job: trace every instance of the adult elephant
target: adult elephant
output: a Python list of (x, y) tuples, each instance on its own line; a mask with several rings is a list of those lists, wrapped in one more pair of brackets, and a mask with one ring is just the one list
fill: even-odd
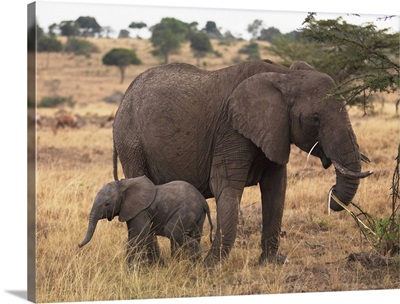
[[(279, 240), (286, 188), (286, 165), (288, 161), (291, 142), (308, 153), (317, 141), (318, 143), (311, 153), (321, 159), (324, 168), (328, 168), (333, 161), (336, 168), (336, 184), (333, 188), (334, 195), (345, 204), (349, 203), (356, 193), (360, 178), (371, 173), (361, 173), (360, 155), (359, 148), (343, 103), (327, 98), (329, 91), (336, 86), (330, 77), (315, 70), (305, 63), (296, 61), (289, 69), (267, 60), (247, 62), (215, 71), (206, 71), (187, 64), (179, 63), (159, 66), (148, 70), (137, 77), (128, 88), (118, 109), (113, 126), (114, 154), (114, 176), (117, 181), (117, 154), (120, 159), (125, 177), (129, 178), (146, 175), (157, 185), (176, 180), (184, 180), (195, 186), (206, 198), (215, 197), (217, 206), (217, 232), (205, 263), (210, 265), (227, 255), (233, 246), (237, 231), (239, 204), (244, 187), (259, 183), (262, 197), (262, 252), (259, 261), (285, 262), (285, 257), (278, 253)], [(342, 209), (333, 198), (330, 208), (337, 211)]]

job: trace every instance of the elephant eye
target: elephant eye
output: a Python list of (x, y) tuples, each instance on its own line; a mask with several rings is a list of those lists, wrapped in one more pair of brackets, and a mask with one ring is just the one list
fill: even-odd
[(110, 202), (106, 202), (104, 206), (108, 207), (110, 204)]
[(319, 126), (320, 122), (320, 118), (319, 118), (318, 114), (314, 114), (313, 116), (312, 114), (312, 124), (315, 126)]

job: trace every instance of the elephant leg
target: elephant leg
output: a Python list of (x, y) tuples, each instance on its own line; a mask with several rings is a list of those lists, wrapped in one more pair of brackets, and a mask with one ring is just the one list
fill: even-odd
[[(136, 220), (131, 220), (127, 222), (128, 230), (127, 256), (127, 263), (129, 267), (131, 267), (136, 256), (139, 262), (143, 257), (142, 255), (148, 242), (148, 238), (150, 233), (150, 227), (147, 225), (143, 227), (143, 226), (137, 223), (139, 222), (135, 219)], [(139, 254), (141, 256), (139, 259)]]
[(266, 261), (282, 264), (286, 261), (286, 257), (278, 253), (280, 238), (281, 227), (286, 189), (286, 165), (280, 165), (274, 164), (267, 168), (263, 177), (260, 182), (261, 195), (262, 199), (262, 222), (263, 226), (261, 243), (262, 253), (259, 260), (260, 264)]
[(194, 238), (190, 236), (186, 235), (184, 237), (184, 243), (185, 248), (189, 254), (189, 259), (194, 262), (198, 260), (201, 254), (201, 248), (199, 242)]
[(149, 176), (147, 169), (145, 154), (143, 150), (143, 146), (139, 139), (133, 138), (128, 141), (124, 141), (124, 139), (119, 139), (119, 134), (115, 134), (116, 138), (120, 144), (116, 144), (118, 156), (120, 160), (125, 178), (131, 178), (140, 176), (144, 175)]
[(128, 231), (127, 259), (128, 264), (130, 267), (136, 255), (140, 255), (142, 260), (150, 264), (160, 260), (160, 250), (157, 242), (157, 238), (152, 231), (152, 227), (150, 219), (146, 212), (140, 212), (134, 219), (127, 221)]
[(157, 240), (157, 236), (153, 234), (151, 234), (148, 239), (147, 244), (147, 251), (146, 249), (147, 255), (147, 261), (151, 264), (157, 263), (157, 262), (163, 265), (164, 263), (162, 259), (161, 258), (161, 253), (159, 245)]
[[(201, 253), (201, 248), (199, 243), (196, 239), (191, 236), (185, 234), (181, 231), (179, 231), (175, 230), (173, 237), (178, 248), (182, 248), (183, 249), (185, 254), (187, 254), (190, 260), (195, 261), (198, 259)], [(179, 257), (180, 257), (183, 252), (179, 252)]]
[(206, 266), (211, 266), (228, 255), (234, 243), (236, 237), (239, 214), (239, 205), (242, 193), (243, 190), (232, 188), (225, 188), (217, 199), (217, 230), (210, 251), (207, 256), (205, 262)]

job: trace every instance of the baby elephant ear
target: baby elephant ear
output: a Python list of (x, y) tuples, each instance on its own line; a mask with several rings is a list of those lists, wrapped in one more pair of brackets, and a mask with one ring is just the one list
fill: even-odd
[(135, 217), (142, 211), (150, 206), (153, 201), (155, 197), (156, 191), (156, 186), (145, 176), (139, 177), (126, 179), (119, 181), (120, 192), (123, 192), (122, 197), (121, 209), (119, 215), (119, 221), (124, 222), (129, 220)]
[(251, 77), (242, 82), (234, 91), (228, 101), (228, 119), (234, 129), (250, 140), (256, 145), (261, 148), (268, 159), (279, 164), (283, 165), (288, 162), (290, 150), (290, 130), (288, 104), (283, 96), (287, 92), (288, 82), (287, 75), (276, 73), (262, 73)]

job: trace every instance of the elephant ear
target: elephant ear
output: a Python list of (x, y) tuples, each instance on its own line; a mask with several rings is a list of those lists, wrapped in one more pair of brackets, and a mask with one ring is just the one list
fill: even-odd
[(121, 207), (119, 215), (119, 222), (125, 222), (135, 217), (142, 211), (150, 206), (154, 199), (156, 194), (156, 188), (154, 184), (145, 176), (139, 177), (126, 179), (119, 181), (119, 186), (122, 193), (122, 200)]
[(228, 101), (228, 119), (233, 128), (260, 147), (268, 159), (279, 164), (283, 165), (288, 162), (290, 151), (290, 130), (288, 104), (284, 97), (288, 81), (288, 74), (270, 73), (261, 73), (253, 76), (242, 82), (234, 91)]

